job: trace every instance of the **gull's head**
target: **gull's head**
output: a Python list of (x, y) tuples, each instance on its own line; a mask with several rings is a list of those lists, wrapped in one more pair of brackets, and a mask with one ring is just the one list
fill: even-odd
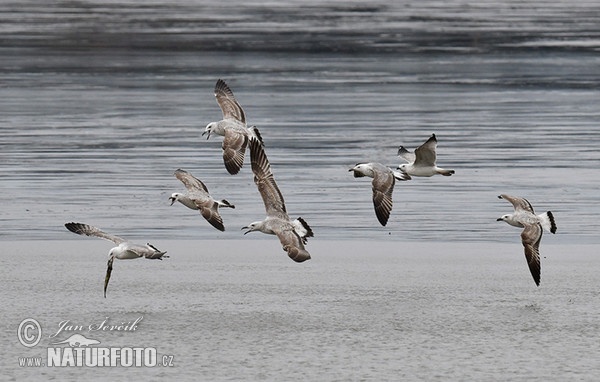
[(510, 220), (510, 218), (511, 216), (507, 214), (508, 215), (504, 215), (499, 218), (497, 218), (497, 221), (505, 221)]
[(172, 203), (170, 204), (171, 206), (177, 201), (178, 201), (181, 195), (180, 193), (174, 193), (169, 197), (169, 201)]
[(349, 169), (350, 173), (352, 171), (358, 171), (362, 172), (365, 168), (365, 164), (363, 163), (358, 163), (353, 167)]
[(248, 230), (243, 234), (245, 235), (251, 232), (260, 230), (260, 226), (261, 222), (259, 221), (251, 223), (248, 226), (242, 227), (242, 230)]
[(370, 167), (368, 163), (361, 163), (357, 164), (348, 171), (353, 172), (355, 178), (356, 177), (373, 176), (373, 171), (371, 167)]
[(206, 127), (203, 133), (202, 132), (202, 136), (207, 135), (207, 141), (210, 137), (210, 135), (213, 130), (216, 126), (217, 123), (215, 122), (210, 122)]
[(405, 173), (407, 172), (407, 166), (409, 165), (405, 164), (402, 164), (397, 167), (397, 170), (399, 170)]

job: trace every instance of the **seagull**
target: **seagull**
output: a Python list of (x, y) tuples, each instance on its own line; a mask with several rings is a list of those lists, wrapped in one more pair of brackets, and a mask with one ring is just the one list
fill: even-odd
[(367, 176), (373, 178), (372, 184), (373, 196), (373, 202), (377, 219), (383, 227), (387, 224), (392, 208), (392, 194), (395, 183), (395, 180), (407, 180), (412, 179), (406, 173), (393, 170), (386, 166), (380, 163), (370, 162), (372, 163), (360, 163), (348, 170), (353, 172), (355, 178)]
[(237, 174), (243, 165), (245, 152), (250, 137), (256, 137), (262, 144), (262, 138), (258, 130), (255, 126), (247, 127), (245, 114), (242, 108), (234, 96), (228, 85), (220, 78), (216, 83), (214, 92), (217, 102), (221, 109), (223, 114), (223, 119), (219, 121), (209, 123), (202, 134), (203, 137), (206, 133), (209, 140), (211, 133), (213, 133), (224, 136), (222, 146), (224, 163), (227, 170), (231, 175)]
[(437, 140), (435, 134), (432, 134), (429, 139), (412, 153), (402, 146), (399, 147), (398, 152), (398, 156), (399, 156), (409, 163), (399, 165), (397, 169), (405, 173), (409, 176), (428, 177), (438, 174), (445, 176), (450, 176), (456, 172), (453, 170), (446, 170), (436, 166), (436, 152)]
[(111, 275), (114, 258), (122, 260), (140, 258), (155, 259), (161, 260), (170, 256), (165, 256), (166, 251), (161, 251), (150, 244), (142, 245), (131, 243), (122, 238), (104, 232), (98, 228), (86, 224), (71, 222), (64, 225), (71, 232), (81, 235), (96, 237), (111, 241), (118, 245), (110, 250), (107, 270), (104, 286), (104, 296), (106, 299), (106, 292), (109, 281)]
[(218, 207), (223, 207), (236, 208), (226, 200), (215, 200), (210, 196), (207, 188), (203, 182), (193, 176), (188, 172), (178, 168), (174, 173), (175, 177), (181, 181), (185, 186), (187, 190), (186, 194), (178, 193), (173, 193), (169, 199), (172, 205), (177, 201), (189, 208), (195, 210), (199, 210), (201, 214), (212, 226), (221, 231), (225, 230), (222, 219), (218, 211)]
[(268, 159), (260, 141), (255, 138), (250, 138), (250, 148), (251, 164), (254, 175), (254, 181), (264, 202), (267, 216), (264, 220), (254, 222), (243, 228), (248, 230), (244, 234), (255, 231), (259, 231), (266, 234), (277, 235), (284, 250), (293, 261), (297, 262), (302, 262), (312, 258), (304, 246), (307, 242), (307, 238), (314, 236), (312, 230), (305, 220), (300, 217), (292, 221), (287, 214), (283, 196), (275, 181)]
[(514, 213), (504, 215), (496, 220), (499, 221), (504, 221), (510, 225), (521, 228), (524, 228), (521, 234), (521, 238), (529, 268), (535, 282), (539, 287), (541, 268), (539, 250), (539, 245), (541, 241), (543, 230), (545, 230), (555, 234), (557, 229), (553, 215), (551, 210), (539, 215), (535, 214), (532, 206), (526, 199), (503, 194), (497, 198), (508, 200), (514, 207)]

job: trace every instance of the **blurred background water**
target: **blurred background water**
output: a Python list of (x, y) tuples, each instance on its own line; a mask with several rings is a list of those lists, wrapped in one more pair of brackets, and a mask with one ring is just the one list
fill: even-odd
[[(221, 161), (220, 137), (206, 141), (200, 135), (207, 123), (222, 118), (212, 92), (217, 78), (225, 78), (245, 110), (250, 124), (257, 125), (263, 134), (275, 177), (284, 194), (290, 215), (304, 217), (315, 230), (316, 239), (381, 238), (396, 240), (514, 240), (514, 233), (494, 220), (512, 207), (495, 197), (503, 192), (528, 198), (538, 211), (554, 210), (562, 241), (598, 242), (600, 113), (600, 29), (597, 24), (600, 8), (597, 2), (559, 3), (530, 1), (465, 3), (461, 1), (388, 2), (204, 2), (69, 1), (61, 2), (19, 1), (0, 4), (0, 173), (3, 198), (0, 214), (0, 239), (69, 238), (61, 224), (72, 220), (86, 222), (122, 235), (196, 239), (240, 237), (240, 227), (265, 215), (248, 166), (237, 176), (228, 176)], [(434, 133), (438, 136), (438, 165), (457, 170), (451, 178), (420, 179), (395, 185), (393, 212), (387, 227), (379, 227), (373, 212), (370, 181), (353, 178), (348, 169), (357, 162), (379, 161), (395, 168), (401, 161), (395, 156), (399, 145), (414, 149)], [(193, 212), (179, 205), (169, 207), (167, 197), (183, 187), (171, 174), (178, 168), (186, 169), (204, 181), (215, 198), (225, 198), (238, 207), (223, 212), (227, 233), (218, 233)]]

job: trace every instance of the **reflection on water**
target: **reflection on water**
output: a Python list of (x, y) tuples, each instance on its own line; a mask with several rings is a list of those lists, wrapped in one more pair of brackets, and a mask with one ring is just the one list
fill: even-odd
[[(52, 7), (32, 1), (9, 9), (3, 5), (0, 33), (5, 40), (0, 67), (0, 171), (4, 200), (0, 215), (0, 239), (70, 238), (61, 225), (69, 220), (82, 221), (127, 236), (183, 238), (240, 238), (240, 227), (263, 217), (264, 210), (248, 165), (238, 176), (228, 176), (222, 164), (220, 138), (202, 139), (204, 125), (221, 117), (212, 93), (217, 78), (225, 78), (244, 107), (250, 123), (260, 127), (274, 172), (292, 216), (303, 216), (315, 230), (315, 240), (354, 238), (439, 241), (516, 240), (519, 231), (494, 221), (512, 208), (495, 196), (502, 192), (527, 197), (539, 212), (550, 209), (556, 214), (559, 235), (545, 238), (557, 242), (581, 240), (598, 242), (599, 118), (597, 39), (591, 17), (599, 11), (592, 5), (547, 7), (545, 20), (535, 2), (470, 6), (422, 2), (402, 6), (380, 2), (368, 7), (352, 2), (336, 2), (325, 8), (316, 3), (289, 7), (244, 5), (229, 13), (230, 8), (203, 6), (191, 1), (165, 6), (140, 6), (136, 2), (66, 3)], [(415, 148), (433, 132), (438, 136), (438, 164), (456, 170), (455, 176), (418, 179), (396, 185), (394, 209), (387, 227), (379, 227), (373, 212), (369, 179), (354, 179), (347, 169), (359, 161), (378, 161), (396, 167), (398, 145)], [(171, 173), (177, 168), (187, 169), (206, 183), (214, 197), (230, 200), (238, 208), (222, 212), (227, 232), (217, 232), (191, 210), (168, 204), (168, 196), (182, 187)], [(557, 18), (568, 11), (574, 18)], [(505, 17), (497, 18), (498, 6)]]

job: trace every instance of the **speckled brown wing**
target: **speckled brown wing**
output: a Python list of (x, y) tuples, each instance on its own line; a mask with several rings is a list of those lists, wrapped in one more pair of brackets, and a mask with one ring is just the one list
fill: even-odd
[(288, 219), (284, 199), (282, 194), (276, 183), (267, 157), (263, 147), (259, 140), (252, 138), (249, 144), (252, 170), (254, 174), (254, 181), (257, 186), (262, 198), (268, 216), (273, 216), (280, 217), (284, 219)]
[(244, 161), (245, 152), (248, 142), (248, 136), (231, 129), (226, 129), (222, 145), (224, 163), (228, 172), (232, 175), (238, 174), (243, 165)]
[(235, 119), (239, 121), (244, 124), (246, 124), (246, 117), (244, 112), (241, 106), (235, 98), (233, 93), (227, 84), (220, 78), (216, 83), (214, 91), (217, 102), (223, 113), (223, 118), (226, 119), (230, 118)]
[(186, 171), (181, 169), (177, 169), (174, 173), (175, 177), (181, 181), (189, 192), (193, 192), (195, 191), (202, 190), (208, 194), (208, 189), (204, 183)]
[(391, 172), (376, 172), (372, 182), (373, 200), (374, 207), (377, 218), (381, 225), (384, 226), (387, 224), (393, 205), (392, 200), (392, 195), (395, 182), (395, 178)]
[(504, 199), (511, 203), (513, 206), (515, 210), (523, 210), (528, 211), (534, 214), (534, 210), (532, 206), (528, 200), (523, 198), (512, 196), (506, 194), (502, 194), (498, 196), (498, 198)]
[(288, 230), (282, 230), (276, 233), (284, 250), (290, 258), (296, 262), (302, 262), (310, 259), (311, 257), (309, 253), (305, 248), (299, 235), (291, 228)]
[(65, 227), (70, 231), (77, 234), (82, 235), (101, 238), (111, 241), (117, 245), (122, 243), (126, 241), (126, 240), (117, 236), (106, 233), (96, 227), (81, 223), (70, 222), (65, 224)]
[(113, 265), (114, 257), (111, 256), (108, 261), (107, 266), (107, 270), (105, 278), (104, 287), (104, 296), (106, 299), (106, 294), (107, 288), (111, 275), (113, 267)]
[(543, 234), (543, 230), (540, 224), (529, 224), (531, 225), (526, 225), (521, 234), (522, 243), (524, 247), (524, 251), (530, 271), (536, 284), (539, 287), (541, 275), (541, 269), (539, 249), (539, 245)]

